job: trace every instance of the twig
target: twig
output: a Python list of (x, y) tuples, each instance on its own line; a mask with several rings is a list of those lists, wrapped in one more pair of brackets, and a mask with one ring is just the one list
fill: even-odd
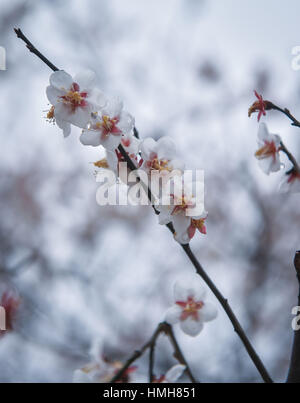
[[(116, 375), (112, 378), (111, 383), (115, 383), (122, 378), (128, 368), (138, 359), (144, 354), (147, 349), (150, 349), (150, 354), (152, 348), (154, 352), (154, 350), (158, 337), (163, 333), (168, 336), (173, 346), (174, 350), (174, 357), (182, 364), (186, 366), (186, 372), (190, 379), (194, 383), (198, 383), (193, 376), (187, 362), (184, 357), (180, 349), (176, 339), (173, 332), (172, 327), (168, 323), (164, 322), (159, 324), (149, 341), (146, 342), (143, 347), (139, 350), (134, 352), (131, 357), (127, 360), (123, 367), (116, 373)], [(154, 380), (153, 369), (153, 360), (152, 362), (150, 372), (151, 377), (152, 381)]]
[(269, 105), (268, 109), (276, 110), (282, 113), (288, 117), (292, 122), (292, 126), (299, 127), (300, 129), (300, 123), (290, 112), (287, 108), (283, 109), (273, 103), (269, 101), (268, 100), (268, 105)]
[(54, 71), (58, 71), (59, 69), (53, 64), (42, 54), (38, 51), (35, 47), (28, 39), (19, 28), (14, 28), (15, 34), (16, 32), (17, 37), (24, 41), (26, 43), (26, 47), (30, 50), (29, 51), (33, 53), (45, 63), (48, 67)]
[(193, 383), (196, 383), (196, 381), (193, 376), (189, 367), (178, 344), (173, 331), (172, 327), (168, 324), (165, 325), (168, 326), (168, 332), (167, 334), (174, 349), (174, 358), (176, 358), (181, 364), (186, 366), (186, 372), (189, 377)]
[[(226, 299), (222, 295), (211, 279), (208, 276), (192, 252), (189, 245), (186, 245), (182, 245), (182, 247), (188, 257), (194, 266), (197, 272), (203, 279), (214, 294), (222, 306), (230, 320), (236, 332), (240, 338), (253, 362), (265, 383), (271, 383), (273, 382), (271, 378), (244, 331)], [(32, 52), (34, 53), (54, 71), (59, 70), (46, 59), (31, 43), (25, 36), (20, 29), (15, 29), (17, 36), (24, 41)], [(141, 351), (135, 352), (133, 356), (129, 359), (124, 368), (125, 368), (121, 375), (122, 375), (131, 364), (134, 361), (142, 355), (145, 349), (149, 347), (147, 344)], [(135, 165), (121, 145), (120, 144), (119, 150), (131, 170), (135, 170), (136, 169)], [(174, 230), (172, 224), (168, 224), (167, 227), (174, 235)], [(114, 377), (113, 379), (120, 379), (119, 375), (118, 378)]]
[(149, 383), (153, 383), (154, 379), (155, 379), (154, 372), (154, 366), (155, 356), (156, 340), (152, 342), (150, 346), (149, 357)]
[(293, 155), (287, 148), (281, 140), (280, 146), (280, 150), (285, 153), (290, 161), (293, 165), (295, 171), (300, 173), (300, 169), (297, 161)]
[(249, 355), (263, 379), (267, 383), (273, 383), (271, 378), (248, 338), (229, 304), (227, 299), (225, 299), (214, 283), (206, 273), (201, 265), (196, 258), (191, 250), (189, 244), (185, 245), (182, 245), (182, 247), (188, 257), (194, 266), (197, 272), (202, 278), (211, 290), (218, 300), (229, 318), (233, 326), (236, 333), (237, 333), (245, 347)]
[[(290, 364), (289, 372), (288, 376), (287, 383), (300, 383), (300, 330), (295, 330), (294, 333), (294, 340), (291, 359)], [(297, 275), (298, 284), (299, 284), (298, 306), (300, 306), (300, 251), (298, 251), (295, 256), (294, 263)]]

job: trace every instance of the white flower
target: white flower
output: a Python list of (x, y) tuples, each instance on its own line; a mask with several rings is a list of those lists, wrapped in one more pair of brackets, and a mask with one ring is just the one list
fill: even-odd
[[(123, 365), (120, 361), (116, 361), (110, 362), (103, 358), (102, 347), (102, 343), (97, 339), (92, 346), (90, 353), (91, 357), (93, 361), (82, 368), (74, 371), (73, 378), (73, 383), (108, 383), (122, 367)], [(131, 366), (127, 369), (123, 376), (120, 380), (120, 382), (128, 382), (130, 374), (136, 370), (136, 367)]]
[(272, 172), (278, 172), (281, 168), (280, 156), (279, 154), (281, 143), (281, 139), (279, 135), (269, 133), (267, 126), (264, 122), (259, 125), (258, 138), (258, 142), (259, 148), (257, 152), (256, 151), (255, 156), (259, 161), (259, 165), (263, 172), (268, 175)]
[(194, 218), (190, 219), (190, 224), (188, 228), (184, 232), (180, 233), (176, 233), (174, 237), (180, 244), (185, 244), (189, 243), (192, 238), (194, 237), (197, 230), (202, 234), (206, 235), (207, 231), (205, 222), (208, 214), (205, 210), (202, 215), (196, 218)]
[(179, 160), (175, 159), (176, 155), (176, 146), (172, 139), (168, 137), (163, 137), (156, 141), (151, 138), (147, 138), (141, 142), (141, 153), (143, 161), (142, 169), (149, 173), (153, 170), (159, 171), (161, 173), (168, 173), (175, 170), (179, 170), (183, 171), (184, 165)]
[(285, 175), (282, 181), (279, 186), (279, 191), (282, 193), (300, 193), (300, 172), (298, 172), (294, 169), (292, 169), (292, 170), (285, 174)]
[(204, 322), (208, 322), (214, 320), (217, 316), (217, 309), (210, 303), (205, 301), (206, 292), (200, 281), (199, 277), (196, 275), (191, 277), (191, 278), (181, 282), (177, 282), (174, 287), (174, 297), (175, 305), (169, 309), (166, 315), (166, 321), (170, 324), (180, 323), (181, 330), (187, 334), (194, 337), (198, 335), (202, 330), (204, 326)]
[(93, 361), (82, 368), (74, 371), (73, 378), (73, 383), (100, 383), (109, 382), (112, 377), (113, 377), (115, 370), (110, 364), (103, 359), (102, 348), (102, 343), (97, 339), (93, 344), (91, 348), (90, 355)]
[(94, 114), (88, 129), (84, 130), (80, 138), (81, 143), (84, 145), (96, 146), (103, 145), (107, 150), (112, 151), (118, 148), (123, 135), (126, 136), (130, 134), (134, 127), (134, 118), (128, 113), (123, 110), (123, 103), (117, 98), (112, 98), (100, 112)]
[[(159, 217), (159, 222), (162, 226), (172, 222), (175, 232), (175, 240), (182, 244), (187, 244), (194, 235), (195, 234), (194, 227), (199, 229), (202, 233), (206, 233), (206, 229), (203, 225), (207, 215), (207, 213), (204, 208), (203, 196), (204, 188), (203, 182), (185, 182), (183, 177), (174, 176), (165, 188), (165, 191), (160, 199), (156, 209), (160, 212)], [(170, 204), (165, 204), (168, 197), (170, 201)]]
[(91, 113), (104, 105), (105, 101), (103, 94), (99, 90), (94, 87), (95, 79), (95, 72), (87, 71), (77, 74), (74, 78), (64, 71), (60, 70), (53, 73), (50, 77), (50, 86), (47, 87), (46, 92), (49, 102), (54, 106), (54, 117), (59, 127), (63, 129), (65, 137), (70, 134), (70, 123), (81, 128), (85, 128), (90, 119)]
[(186, 369), (186, 366), (181, 364), (176, 364), (178, 365), (175, 365), (167, 371), (167, 373), (159, 378), (154, 380), (154, 383), (173, 383), (177, 381), (182, 375)]

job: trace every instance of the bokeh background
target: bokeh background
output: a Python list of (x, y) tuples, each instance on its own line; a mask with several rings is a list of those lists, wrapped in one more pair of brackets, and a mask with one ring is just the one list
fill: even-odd
[[(185, 160), (188, 167), (205, 170), (206, 208), (209, 212), (207, 237), (197, 236), (192, 242), (192, 248), (210, 275), (231, 303), (261, 357), (276, 381), (284, 381), (287, 373), (292, 340), (291, 309), (296, 303), (297, 290), (293, 265), (294, 252), (299, 248), (300, 195), (278, 195), (277, 187), (285, 171), (267, 178), (259, 169), (255, 159), (257, 118), (247, 119), (247, 109), (254, 100), (253, 90), (257, 89), (264, 97), (290, 109), (300, 116), (300, 73), (291, 69), (292, 47), (300, 45), (299, 28), (300, 3), (296, 0), (205, 0), (94, 0), (42, 1), (0, 0), (0, 44), (7, 50), (7, 71), (0, 71), (0, 108), (1, 130), (0, 189), (1, 216), (0, 227), (0, 293), (9, 286), (19, 291), (22, 301), (13, 332), (0, 339), (0, 382), (67, 382), (72, 380), (73, 371), (90, 361), (89, 351), (92, 341), (100, 338), (106, 357), (123, 361), (148, 339), (172, 302), (173, 282), (193, 270), (187, 258), (165, 228), (160, 226), (149, 207), (99, 207), (96, 202), (97, 185), (92, 163), (102, 156), (103, 150), (81, 146), (76, 129), (66, 141), (58, 128), (46, 122), (45, 111), (49, 108), (45, 93), (50, 73), (49, 68), (28, 51), (12, 30), (17, 25), (53, 63), (71, 73), (87, 67), (96, 71), (103, 92), (123, 97), (127, 109), (134, 115), (141, 137), (170, 135), (177, 144), (179, 156)], [(199, 337), (192, 339), (175, 329), (178, 340), (195, 376), (203, 382), (259, 382), (260, 378), (220, 306), (218, 320), (207, 325)], [(291, 127), (287, 119), (273, 112), (266, 117), (271, 132), (278, 133), (299, 158), (300, 130)], [(175, 363), (169, 343), (163, 338), (159, 341), (155, 371), (158, 377)], [(147, 355), (138, 362), (139, 369), (133, 380), (147, 380)], [(210, 293), (208, 298), (218, 304)]]

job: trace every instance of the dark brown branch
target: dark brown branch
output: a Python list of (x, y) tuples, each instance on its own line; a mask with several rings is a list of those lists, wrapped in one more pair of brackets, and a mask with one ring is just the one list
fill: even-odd
[(30, 50), (29, 51), (33, 53), (45, 63), (50, 69), (54, 71), (58, 71), (59, 69), (53, 64), (42, 54), (38, 51), (35, 47), (28, 39), (19, 28), (14, 28), (15, 34), (16, 32), (17, 37), (24, 41), (26, 43), (26, 47)]
[(268, 109), (276, 110), (282, 113), (289, 118), (292, 122), (292, 126), (299, 127), (300, 129), (300, 123), (290, 112), (287, 108), (283, 109), (273, 103), (269, 101), (267, 101), (269, 106)]
[(174, 358), (176, 358), (181, 364), (186, 366), (186, 372), (189, 377), (193, 383), (196, 383), (196, 381), (193, 376), (187, 363), (178, 344), (173, 331), (172, 327), (168, 324), (165, 325), (168, 326), (168, 332), (167, 334), (174, 349)]
[(223, 308), (231, 322), (235, 331), (240, 338), (253, 362), (263, 379), (267, 383), (273, 383), (271, 378), (259, 357), (253, 347), (229, 304), (227, 298), (226, 300), (210, 278), (206, 273), (201, 265), (196, 258), (191, 250), (189, 245), (182, 245), (182, 247), (188, 257), (194, 266), (197, 272), (202, 278), (211, 290)]
[[(182, 247), (188, 257), (194, 266), (197, 272), (203, 279), (214, 294), (222, 306), (230, 320), (236, 332), (240, 338), (253, 362), (264, 381), (268, 383), (272, 383), (272, 380), (266, 369), (250, 342), (247, 336), (227, 301), (222, 295), (218, 289), (206, 273), (192, 252), (189, 245), (182, 245)], [(58, 69), (44, 57), (31, 43), (25, 36), (20, 29), (15, 29), (16, 35), (26, 43), (30, 50), (34, 53), (54, 71)], [(120, 374), (123, 375), (126, 370), (136, 359), (140, 357), (147, 348), (149, 348), (149, 345), (145, 345), (140, 351), (135, 352), (133, 356), (129, 359), (121, 371), (124, 371)], [(118, 148), (123, 157), (128, 164), (129, 169), (133, 170), (137, 169), (134, 163), (130, 158), (122, 146), (121, 144)], [(174, 235), (174, 230), (171, 223), (166, 226)], [(117, 374), (113, 379), (113, 381), (121, 377)], [(151, 201), (151, 196), (150, 189), (147, 190)]]
[[(290, 364), (289, 372), (288, 376), (287, 383), (300, 383), (300, 330), (295, 330), (294, 333), (294, 341), (292, 350), (292, 354)], [(300, 251), (298, 251), (295, 256), (294, 263), (296, 271), (299, 288), (298, 302), (298, 306), (300, 306)]]
[[(166, 334), (170, 340), (174, 350), (174, 357), (182, 364), (186, 366), (185, 372), (193, 383), (198, 383), (193, 376), (188, 364), (183, 355), (180, 349), (176, 339), (173, 332), (172, 327), (167, 323), (164, 322), (159, 324), (149, 341), (146, 342), (143, 347), (139, 350), (134, 352), (131, 357), (127, 360), (123, 367), (118, 371), (116, 375), (112, 378), (111, 383), (114, 383), (121, 379), (131, 365), (144, 354), (147, 349), (150, 349), (150, 353), (151, 355), (151, 350), (154, 351), (158, 337), (162, 334)], [(154, 380), (153, 369), (153, 360), (150, 366), (150, 377), (152, 381)]]
[(297, 161), (293, 155), (287, 148), (281, 140), (281, 143), (280, 150), (285, 153), (290, 161), (293, 165), (295, 171), (300, 173), (300, 169)]
[(156, 340), (151, 343), (149, 353), (149, 383), (153, 383), (154, 379), (155, 379), (154, 370), (155, 352), (156, 344)]

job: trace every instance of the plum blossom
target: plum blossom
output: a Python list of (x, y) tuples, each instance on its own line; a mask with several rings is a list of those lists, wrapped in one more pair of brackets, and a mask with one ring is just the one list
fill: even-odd
[(159, 222), (162, 226), (172, 222), (175, 232), (174, 236), (175, 240), (182, 244), (188, 244), (195, 234), (194, 228), (199, 229), (201, 233), (206, 234), (206, 229), (204, 222), (207, 216), (207, 212), (205, 211), (203, 198), (204, 186), (203, 182), (185, 182), (183, 177), (174, 176), (170, 181), (169, 184), (166, 188), (170, 188), (170, 204), (165, 204), (166, 193), (160, 198), (159, 203), (156, 207), (159, 212)]
[(10, 331), (13, 330), (14, 325), (13, 324), (18, 308), (20, 304), (20, 298), (16, 291), (11, 289), (5, 291), (2, 296), (0, 302), (0, 306), (4, 308), (5, 312), (5, 330), (0, 330), (0, 338), (6, 331)]
[(181, 364), (177, 364), (168, 370), (166, 374), (154, 379), (153, 383), (173, 383), (177, 381), (182, 375), (186, 369), (186, 366)]
[(180, 323), (180, 326), (183, 332), (193, 337), (197, 336), (202, 331), (205, 322), (213, 321), (217, 316), (217, 309), (210, 303), (205, 301), (206, 292), (198, 276), (195, 275), (183, 281), (175, 283), (174, 290), (174, 297), (175, 305), (167, 311), (166, 320), (169, 324), (175, 324)]
[(193, 218), (190, 220), (190, 224), (187, 230), (180, 235), (181, 236), (175, 235), (175, 239), (180, 243), (184, 244), (190, 242), (190, 241), (195, 235), (197, 231), (198, 230), (201, 234), (206, 235), (207, 231), (205, 222), (207, 218), (208, 213), (205, 210), (200, 218), (199, 216), (197, 219)]
[(101, 145), (109, 151), (113, 151), (118, 148), (122, 140), (122, 136), (127, 136), (132, 133), (134, 126), (134, 119), (130, 114), (123, 110), (123, 102), (118, 98), (112, 98), (107, 103), (100, 111), (92, 114), (92, 118), (88, 128), (83, 130), (80, 140), (83, 145), (88, 145), (96, 147)]
[(293, 169), (286, 173), (282, 181), (279, 186), (279, 191), (282, 193), (300, 193), (300, 172), (294, 168)]
[[(73, 383), (108, 383), (121, 368), (122, 368), (123, 364), (119, 361), (110, 362), (103, 356), (102, 351), (102, 344), (97, 340), (92, 347), (90, 352), (93, 362), (86, 365), (83, 368), (75, 370), (73, 376)], [(137, 367), (131, 365), (120, 380), (120, 382), (129, 382), (129, 378), (131, 373), (135, 371)]]
[(272, 172), (278, 172), (281, 168), (281, 163), (279, 154), (281, 145), (281, 139), (279, 135), (269, 133), (267, 125), (264, 123), (259, 124), (258, 137), (258, 141), (259, 149), (256, 151), (255, 156), (259, 161), (259, 165), (263, 172), (268, 175)]
[(272, 109), (272, 105), (270, 102), (263, 99), (262, 95), (259, 95), (257, 91), (254, 91), (254, 93), (258, 101), (254, 102), (248, 111), (248, 116), (251, 117), (251, 116), (254, 112), (258, 112), (258, 122), (259, 122), (262, 116), (266, 116), (266, 110), (271, 109)]
[(91, 113), (95, 111), (104, 105), (106, 101), (102, 92), (95, 87), (95, 73), (88, 70), (78, 74), (74, 78), (63, 70), (60, 70), (53, 73), (50, 77), (50, 85), (46, 88), (46, 92), (49, 102), (54, 106), (50, 110), (47, 116), (49, 119), (54, 118), (56, 123), (64, 131), (64, 136), (68, 136), (71, 130), (70, 125), (71, 124), (81, 128), (85, 128), (90, 119)]
[[(112, 151), (106, 151), (105, 157), (98, 161), (94, 163), (94, 166), (101, 169), (109, 169), (115, 173), (116, 177), (119, 177), (120, 181), (121, 181), (127, 184), (127, 179), (128, 171), (126, 168), (124, 173), (120, 168), (120, 163), (125, 162), (125, 160), (123, 156), (117, 148), (116, 150)], [(136, 165), (138, 168), (139, 162), (139, 145), (140, 141), (134, 136), (131, 133), (130, 135), (122, 136), (121, 141), (123, 148), (128, 155), (128, 156)], [(126, 178), (123, 176), (126, 175)]]
[(172, 139), (168, 137), (163, 137), (156, 141), (152, 138), (147, 138), (141, 142), (141, 154), (143, 162), (142, 167), (148, 174), (153, 170), (158, 171), (161, 173), (170, 173), (171, 171), (178, 170), (183, 171), (185, 165), (174, 157), (176, 157), (176, 146)]

